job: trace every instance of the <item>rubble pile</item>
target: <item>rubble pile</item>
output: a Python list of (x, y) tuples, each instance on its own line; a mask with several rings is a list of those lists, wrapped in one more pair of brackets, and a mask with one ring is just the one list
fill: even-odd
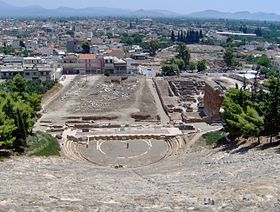
[[(132, 101), (135, 95), (134, 94), (137, 90), (140, 84), (139, 80), (132, 79), (130, 80), (123, 80), (119, 82), (115, 80), (116, 81), (110, 82), (100, 81), (92, 91), (86, 95), (80, 97), (80, 102), (73, 107), (74, 112), (90, 112), (92, 111), (97, 112), (101, 112), (116, 107), (122, 107)], [(77, 89), (76, 93), (79, 93), (79, 89)]]

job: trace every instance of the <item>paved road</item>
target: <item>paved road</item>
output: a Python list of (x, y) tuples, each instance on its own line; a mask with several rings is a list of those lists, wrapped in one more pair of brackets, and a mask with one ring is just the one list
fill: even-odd
[(153, 95), (156, 102), (158, 115), (160, 116), (161, 122), (162, 124), (166, 124), (169, 123), (170, 119), (169, 118), (165, 112), (162, 105), (159, 97), (155, 87), (154, 83), (152, 79), (147, 79), (147, 83), (152, 93), (152, 95)]

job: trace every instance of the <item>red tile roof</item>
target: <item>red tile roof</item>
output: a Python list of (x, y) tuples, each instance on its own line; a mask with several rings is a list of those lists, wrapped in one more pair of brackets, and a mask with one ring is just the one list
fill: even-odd
[(79, 59), (82, 60), (95, 60), (97, 55), (95, 54), (80, 54)]

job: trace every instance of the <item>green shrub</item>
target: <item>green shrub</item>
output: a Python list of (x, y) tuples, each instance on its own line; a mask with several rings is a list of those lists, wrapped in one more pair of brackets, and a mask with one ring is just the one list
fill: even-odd
[(28, 146), (26, 150), (26, 154), (30, 156), (58, 156), (60, 151), (60, 146), (58, 142), (52, 135), (41, 132), (39, 132), (34, 136), (29, 136), (27, 140), (27, 144)]
[(222, 132), (220, 131), (216, 131), (218, 132), (210, 132), (203, 135), (204, 140), (205, 138), (206, 144), (207, 145), (211, 146), (213, 145), (219, 143), (217, 142), (223, 138)]

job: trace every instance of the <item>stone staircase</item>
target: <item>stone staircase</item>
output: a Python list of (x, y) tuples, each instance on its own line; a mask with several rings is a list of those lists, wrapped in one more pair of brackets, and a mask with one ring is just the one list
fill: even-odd
[(88, 162), (81, 154), (79, 150), (79, 146), (82, 145), (74, 141), (67, 139), (65, 139), (62, 144), (61, 147), (62, 150), (65, 156), (70, 159), (76, 161), (84, 162)]
[(174, 155), (178, 155), (182, 153), (183, 152), (185, 148), (186, 142), (182, 137), (173, 137), (175, 138), (171, 138), (166, 141), (168, 145), (168, 147), (169, 147), (167, 152), (166, 157)]

